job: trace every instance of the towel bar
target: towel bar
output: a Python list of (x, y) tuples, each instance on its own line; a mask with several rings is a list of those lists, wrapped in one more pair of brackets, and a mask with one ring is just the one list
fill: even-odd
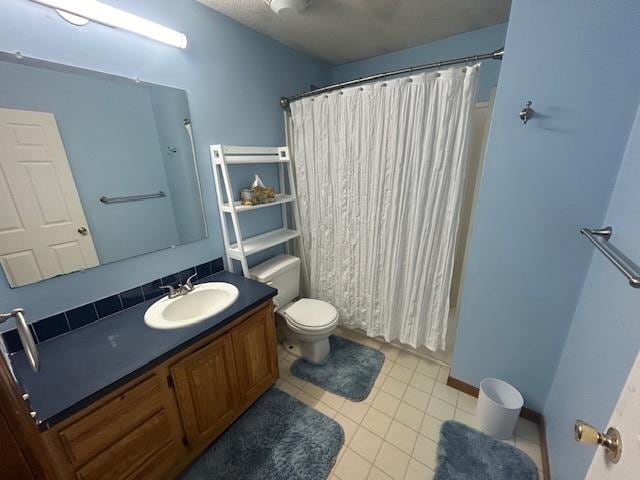
[(631, 286), (635, 288), (640, 288), (640, 268), (617, 248), (609, 242), (612, 232), (611, 226), (599, 229), (595, 229), (583, 228), (579, 231), (588, 238), (595, 246), (599, 251), (603, 253), (608, 260), (612, 262), (617, 269), (628, 279)]

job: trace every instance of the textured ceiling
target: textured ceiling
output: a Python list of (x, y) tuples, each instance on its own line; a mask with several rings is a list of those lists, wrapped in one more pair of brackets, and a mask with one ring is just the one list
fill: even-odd
[(263, 0), (197, 0), (243, 24), (299, 51), (335, 64), (340, 64), (410, 47), (504, 22), (508, 19), (511, 0), (314, 0), (309, 9), (299, 15), (291, 13), (277, 15), (270, 10)]

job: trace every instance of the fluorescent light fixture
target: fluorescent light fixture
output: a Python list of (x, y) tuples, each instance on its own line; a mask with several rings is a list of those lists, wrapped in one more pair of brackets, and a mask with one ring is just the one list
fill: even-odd
[(156, 23), (94, 0), (32, 0), (32, 1), (109, 26), (126, 30), (178, 48), (187, 48), (187, 37), (182, 33)]

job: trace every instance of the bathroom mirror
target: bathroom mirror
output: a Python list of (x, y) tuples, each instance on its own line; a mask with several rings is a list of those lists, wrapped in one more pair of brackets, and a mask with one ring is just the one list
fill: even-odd
[(14, 287), (203, 239), (207, 236), (186, 91), (56, 64), (6, 55), (0, 58), (0, 237), (0, 260), (8, 283)]

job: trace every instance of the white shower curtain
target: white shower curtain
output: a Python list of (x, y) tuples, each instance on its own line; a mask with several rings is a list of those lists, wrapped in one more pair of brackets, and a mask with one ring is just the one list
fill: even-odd
[(296, 172), (302, 235), (301, 250), (307, 295), (330, 302), (338, 309), (342, 325), (363, 328), (371, 336), (382, 336), (388, 341), (396, 339), (414, 347), (423, 345), (432, 350), (444, 349), (449, 309), (449, 297), (472, 111), (476, 94), (479, 65), (421, 74), (355, 87), (293, 102), (291, 140)]

